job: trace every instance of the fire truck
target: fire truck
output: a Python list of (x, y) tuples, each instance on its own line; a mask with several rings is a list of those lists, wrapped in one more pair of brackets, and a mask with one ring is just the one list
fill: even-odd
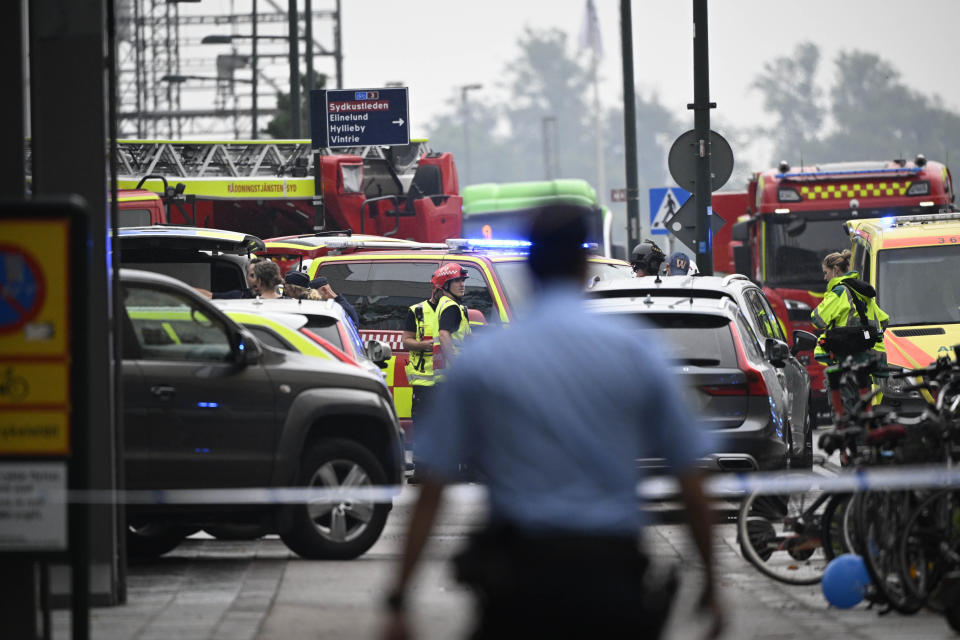
[(118, 161), (120, 189), (145, 189), (161, 195), (167, 207), (166, 222), (238, 231), (264, 238), (306, 234), (327, 230), (350, 229), (360, 233), (436, 243), (461, 234), (461, 202), (456, 166), (450, 153), (433, 153), (425, 140), (414, 140), (408, 145), (385, 147), (370, 146), (341, 149), (311, 149), (310, 140), (197, 141), (145, 140), (120, 140)]
[[(793, 330), (812, 331), (811, 312), (825, 295), (821, 263), (826, 254), (850, 247), (850, 241), (844, 226), (847, 220), (951, 211), (954, 198), (951, 174), (946, 166), (919, 155), (912, 162), (904, 160), (836, 163), (793, 168), (783, 161), (777, 168), (752, 174), (745, 193), (718, 193), (713, 196), (714, 211), (728, 223), (714, 239), (714, 268), (717, 273), (743, 273), (760, 284), (791, 339)], [(823, 384), (823, 367), (807, 356), (805, 362), (811, 375), (815, 405), (821, 418), (829, 415)]]

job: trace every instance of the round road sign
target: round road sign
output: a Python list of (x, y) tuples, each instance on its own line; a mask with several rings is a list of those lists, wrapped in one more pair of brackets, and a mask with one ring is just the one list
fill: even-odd
[[(695, 192), (696, 161), (699, 155), (699, 145), (695, 130), (690, 130), (679, 136), (670, 148), (668, 159), (668, 166), (671, 175), (680, 187), (692, 193)], [(732, 173), (734, 161), (733, 152), (728, 142), (718, 132), (710, 131), (710, 149), (711, 191), (716, 191), (728, 181)]]
[(43, 275), (38, 263), (27, 253), (22, 248), (10, 245), (0, 245), (0, 334), (14, 332), (33, 319), (39, 312), (43, 304), (45, 289)]

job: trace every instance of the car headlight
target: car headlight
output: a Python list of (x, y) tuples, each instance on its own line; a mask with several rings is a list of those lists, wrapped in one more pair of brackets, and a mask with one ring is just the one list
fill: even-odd
[(921, 181), (915, 183), (910, 186), (907, 192), (907, 196), (911, 196), (928, 195), (930, 192), (930, 186), (929, 182), (925, 181)]

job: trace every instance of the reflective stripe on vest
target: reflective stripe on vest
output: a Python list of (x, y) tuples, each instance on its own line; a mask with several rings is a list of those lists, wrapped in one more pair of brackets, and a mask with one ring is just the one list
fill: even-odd
[[(439, 319), (447, 308), (454, 306), (459, 307), (460, 322), (456, 330), (450, 334), (453, 345), (454, 356), (460, 354), (460, 346), (464, 338), (472, 332), (467, 317), (467, 308), (449, 296), (444, 296), (440, 301), (436, 311), (439, 325)], [(442, 373), (443, 369), (450, 366), (450, 362), (443, 358), (442, 365), (435, 372), (435, 379), (438, 383), (444, 381), (446, 376)], [(435, 354), (439, 350), (439, 357), (443, 355), (442, 350), (442, 346), (439, 340), (439, 326), (437, 336), (434, 340), (435, 344)]]
[[(435, 377), (433, 365), (433, 355), (431, 350), (423, 351), (415, 351), (411, 350), (409, 360), (405, 367), (405, 371), (409, 383), (413, 386), (432, 386), (435, 382)], [(439, 313), (425, 300), (409, 308), (414, 315), (416, 323), (416, 331), (415, 336), (417, 340), (434, 339), (438, 332), (438, 325)]]
[[(450, 334), (453, 342), (455, 354), (459, 354), (461, 344), (464, 338), (472, 332), (467, 317), (467, 308), (449, 296), (445, 296), (441, 298), (436, 311), (436, 315), (439, 323), (439, 319), (447, 308), (454, 306), (459, 307), (460, 317), (460, 322), (456, 330)], [(435, 340), (439, 340), (439, 331), (438, 329)]]

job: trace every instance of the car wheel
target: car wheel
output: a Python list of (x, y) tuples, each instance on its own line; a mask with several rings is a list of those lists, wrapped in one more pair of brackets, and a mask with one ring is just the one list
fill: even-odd
[[(281, 534), (281, 538), (290, 549), (302, 557), (310, 559), (353, 559), (367, 551), (378, 539), (385, 525), (390, 505), (369, 500), (334, 499), (313, 501), (309, 503), (289, 506), (292, 526)], [(300, 486), (328, 489), (343, 489), (366, 488), (386, 484), (386, 476), (379, 462), (366, 448), (352, 441), (340, 439), (329, 439), (314, 444), (304, 457), (298, 482)]]
[(813, 423), (811, 413), (811, 406), (809, 402), (803, 421), (803, 443), (802, 447), (798, 449), (795, 442), (793, 442), (791, 432), (791, 455), (790, 468), (808, 470), (812, 469), (813, 457), (813, 439), (812, 435), (813, 427)]
[(147, 559), (160, 557), (177, 547), (187, 536), (192, 534), (195, 530), (184, 526), (161, 523), (147, 523), (139, 525), (128, 524), (126, 540), (127, 544), (127, 552), (130, 557)]
[(260, 524), (236, 524), (231, 523), (225, 524), (210, 525), (204, 528), (204, 531), (215, 538), (220, 540), (237, 541), (244, 541), (255, 540), (269, 533), (269, 528)]

